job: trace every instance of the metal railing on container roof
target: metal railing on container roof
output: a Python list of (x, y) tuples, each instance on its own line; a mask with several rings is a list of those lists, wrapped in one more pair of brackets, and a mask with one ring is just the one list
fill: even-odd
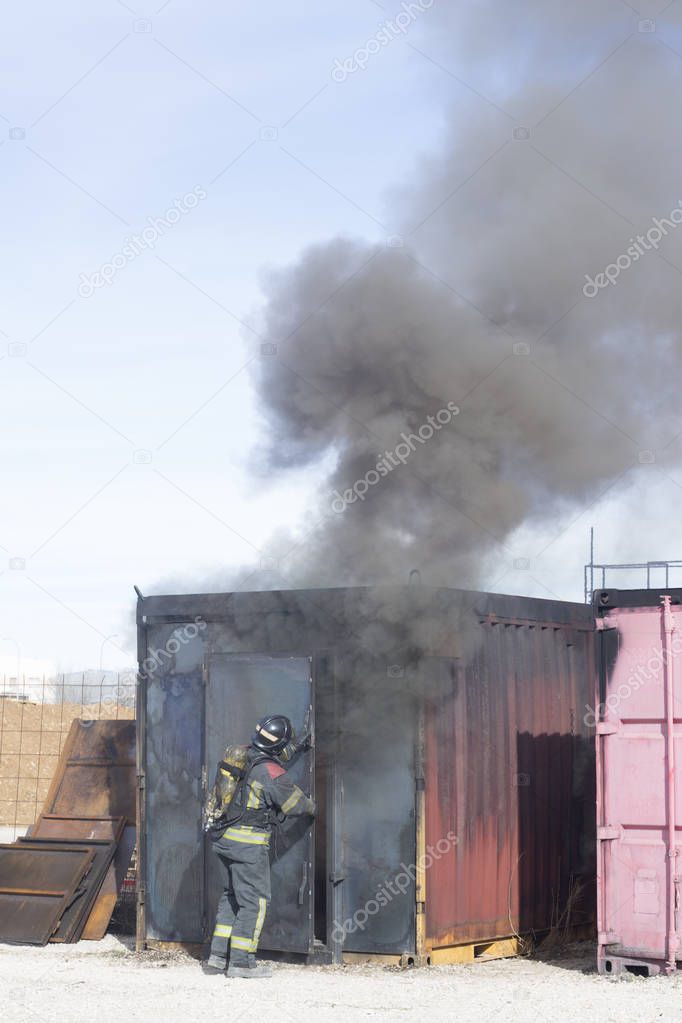
[[(608, 564), (600, 564), (591, 562), (584, 567), (585, 602), (589, 604), (592, 599), (592, 594), (596, 588), (606, 589), (610, 585), (618, 585), (610, 580), (613, 574), (628, 572), (637, 573), (641, 578), (641, 585), (634, 588), (663, 588), (667, 589), (675, 585), (682, 586), (682, 560), (675, 561), (656, 561)], [(628, 580), (628, 588), (633, 588), (633, 584)]]

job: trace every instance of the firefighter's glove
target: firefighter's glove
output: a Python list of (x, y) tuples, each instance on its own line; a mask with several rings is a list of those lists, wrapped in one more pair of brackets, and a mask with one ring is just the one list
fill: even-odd
[(313, 748), (313, 741), (312, 736), (310, 732), (306, 732), (301, 738), (297, 745), (297, 749), (304, 752)]

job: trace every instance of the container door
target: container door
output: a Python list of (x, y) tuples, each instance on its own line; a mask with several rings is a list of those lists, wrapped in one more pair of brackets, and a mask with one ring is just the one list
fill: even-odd
[[(621, 954), (633, 957), (663, 959), (667, 956), (669, 933), (678, 930), (679, 880), (675, 864), (679, 858), (682, 790), (679, 779), (682, 751), (682, 737), (679, 720), (682, 703), (682, 663), (679, 655), (682, 630), (682, 607), (671, 609), (672, 640), (666, 635), (664, 611), (656, 606), (610, 612), (604, 618), (601, 643), (604, 658), (601, 720), (597, 723), (600, 884), (599, 912), (600, 958)], [(671, 775), (668, 768), (676, 759), (677, 771)]]
[[(272, 657), (264, 655), (226, 655), (211, 656), (208, 664), (206, 697), (205, 772), (207, 784), (212, 785), (217, 763), (229, 743), (244, 744), (249, 743), (258, 719), (270, 714), (283, 714), (289, 717), (299, 736), (311, 725), (313, 709), (311, 659), (307, 657)], [(313, 949), (313, 831), (307, 818), (294, 818), (276, 830), (271, 841), (272, 898), (259, 945), (261, 949), (305, 953)], [(206, 920), (208, 935), (212, 932), (217, 903), (222, 889), (222, 869), (207, 839), (206, 872)], [(288, 772), (292, 781), (313, 797), (313, 752), (309, 751), (295, 760)]]

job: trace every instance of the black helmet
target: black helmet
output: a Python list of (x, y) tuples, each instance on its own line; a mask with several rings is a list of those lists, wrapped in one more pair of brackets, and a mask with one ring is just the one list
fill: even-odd
[(252, 741), (252, 745), (264, 752), (276, 755), (283, 750), (293, 737), (293, 728), (291, 722), (285, 715), (273, 715), (261, 719), (258, 723)]

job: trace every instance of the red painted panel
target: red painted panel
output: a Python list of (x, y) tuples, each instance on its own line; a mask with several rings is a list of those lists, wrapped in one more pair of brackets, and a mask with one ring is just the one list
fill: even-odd
[(594, 856), (592, 816), (594, 812), (593, 756), (590, 729), (583, 719), (592, 692), (593, 636), (582, 620), (573, 624), (523, 623), (481, 621), (460, 658), (434, 659), (431, 667), (436, 678), (426, 710), (426, 839), (432, 862), (427, 857), (426, 886), (427, 946), (437, 948), (459, 943), (481, 943), (518, 932), (543, 931), (557, 925), (590, 923), (594, 915)]

